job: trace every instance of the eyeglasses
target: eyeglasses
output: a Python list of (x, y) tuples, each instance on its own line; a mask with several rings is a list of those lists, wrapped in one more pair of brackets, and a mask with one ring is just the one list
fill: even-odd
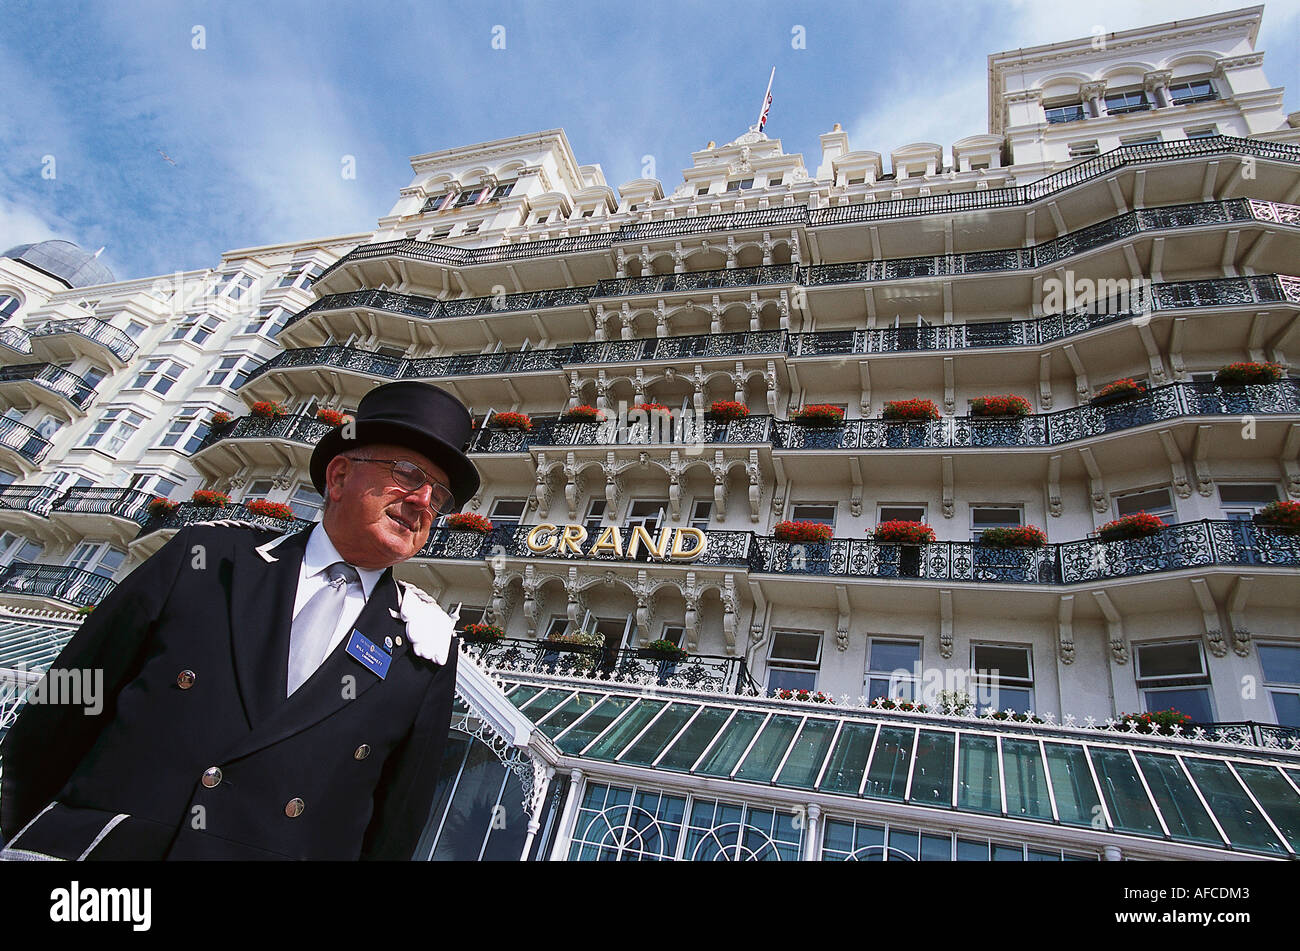
[(435, 517), (452, 510), (455, 504), (454, 496), (449, 488), (435, 481), (420, 467), (409, 461), (363, 457), (347, 457), (356, 462), (369, 462), (388, 466), (394, 483), (406, 492), (417, 492), (427, 484), (432, 488), (429, 507)]

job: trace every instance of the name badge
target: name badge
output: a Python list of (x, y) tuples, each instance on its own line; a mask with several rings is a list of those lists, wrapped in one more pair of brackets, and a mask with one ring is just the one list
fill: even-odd
[(382, 679), (385, 678), (392, 661), (392, 656), (366, 637), (358, 630), (354, 629), (346, 647), (346, 653), (356, 659)]

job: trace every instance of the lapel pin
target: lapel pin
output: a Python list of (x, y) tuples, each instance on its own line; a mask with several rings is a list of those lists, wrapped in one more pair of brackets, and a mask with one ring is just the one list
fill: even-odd
[(384, 644), (386, 649), (391, 650), (393, 646), (393, 638), (387, 635), (384, 639)]
[(397, 646), (401, 646), (402, 644), (402, 638), (398, 635), (395, 642)]

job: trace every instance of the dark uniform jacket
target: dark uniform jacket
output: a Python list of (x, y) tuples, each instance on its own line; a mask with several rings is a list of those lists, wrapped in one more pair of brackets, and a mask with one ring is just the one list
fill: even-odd
[(198, 524), (182, 530), (105, 597), (62, 651), (51, 670), (103, 669), (103, 709), (89, 716), (84, 705), (27, 703), (3, 742), (0, 827), (13, 850), (64, 858), (281, 859), (409, 859), (428, 816), (449, 726), (456, 673), (455, 643), (444, 666), (413, 653), (404, 622), (392, 614), (400, 602), (391, 569), (385, 571), (353, 626), (382, 648), (386, 636), (394, 639), (391, 665), (384, 680), (345, 652), (347, 636), (302, 687), (285, 699), (289, 635), (299, 572), (309, 530), (288, 537), (266, 553), (254, 550), (272, 537), (254, 528)]

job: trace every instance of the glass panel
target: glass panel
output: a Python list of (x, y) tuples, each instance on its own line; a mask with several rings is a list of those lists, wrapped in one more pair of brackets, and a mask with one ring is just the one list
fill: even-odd
[[(1100, 803), (1082, 746), (1046, 743), (1045, 747), (1049, 772), (1057, 807), (1059, 821), (1068, 825), (1102, 828)], [(1098, 819), (1098, 824), (1094, 824), (1094, 818)]]
[(1145, 752), (1134, 752), (1140, 767), (1172, 838), (1179, 841), (1190, 841), (1222, 846), (1223, 841), (1176, 760), (1175, 756)]
[(829, 818), (825, 823), (822, 858), (829, 861), (855, 860), (862, 861), (882, 861), (885, 828)]
[(611, 697), (602, 702), (596, 709), (579, 724), (571, 729), (556, 741), (557, 747), (563, 752), (569, 754), (577, 754), (616, 719), (624, 711), (635, 701), (631, 698)]
[(996, 740), (991, 737), (962, 734), (960, 744), (958, 808), (968, 811), (1000, 814), (1001, 810), (996, 744)]
[(918, 831), (890, 827), (889, 832), (889, 849), (886, 860), (893, 861), (919, 860), (920, 852)]
[(824, 720), (808, 720), (801, 731), (777, 780), (778, 784), (800, 788), (812, 789), (835, 732), (836, 721)]
[(1233, 846), (1274, 853), (1284, 852), (1283, 848), (1241, 786), (1231, 774), (1223, 761), (1186, 757), (1184, 762), (1189, 772)]
[(1172, 708), (1191, 717), (1193, 723), (1208, 723), (1214, 721), (1209, 689), (1205, 687), (1188, 687), (1179, 689), (1145, 690), (1145, 698), (1148, 710), (1159, 711)]
[(986, 841), (958, 838), (957, 843), (957, 861), (988, 861), (990, 857), (990, 844)]
[(921, 837), (921, 861), (952, 861), (952, 837), (948, 835), (942, 835), (923, 833)]
[(665, 701), (653, 700), (641, 700), (625, 713), (622, 718), (584, 755), (592, 758), (603, 759), (613, 759), (646, 725), (655, 714), (665, 705)]
[(1028, 861), (1061, 861), (1061, 853), (1054, 851), (1046, 851), (1034, 849), (1028, 849)]
[(1027, 648), (975, 645), (973, 649), (973, 665), (976, 670), (990, 672), (989, 676), (993, 677), (1026, 680), (1030, 679), (1029, 660), (1029, 652)]
[(1300, 684), (1300, 648), (1274, 645), (1259, 645), (1258, 650), (1265, 681), (1273, 683)]
[(1115, 828), (1122, 831), (1162, 835), (1159, 823), (1127, 751), (1122, 750), (1093, 748), (1089, 751), (1106, 804)]
[(870, 671), (890, 673), (896, 670), (902, 670), (910, 677), (914, 672), (913, 667), (920, 659), (920, 643), (902, 643), (876, 640), (871, 643)]
[(650, 765), (667, 744), (690, 718), (699, 707), (695, 705), (685, 704), (671, 704), (669, 708), (664, 712), (635, 744), (620, 758), (620, 762), (638, 765)]
[(856, 724), (844, 723), (819, 788), (822, 791), (856, 795), (860, 786), (867, 758), (876, 727), (871, 724)]
[(697, 771), (701, 775), (728, 776), (765, 719), (765, 715), (757, 712), (741, 711), (736, 714), (731, 723), (721, 736)]
[(993, 861), (1024, 861), (1023, 846), (993, 843), (992, 848), (992, 857)]
[(535, 722), (543, 717), (558, 705), (574, 691), (567, 689), (547, 689), (519, 708)]
[(768, 783), (774, 775), (799, 725), (801, 718), (794, 716), (774, 716), (766, 726), (734, 778)]
[(904, 800), (915, 731), (911, 729), (892, 727), (881, 727), (863, 795), (874, 798), (892, 799), (900, 801)]
[(1193, 641), (1179, 643), (1144, 646), (1138, 646), (1138, 676), (1143, 679), (1154, 677), (1200, 675), (1203, 671), (1199, 645)]
[(1278, 724), (1286, 726), (1300, 726), (1300, 694), (1277, 691), (1270, 691)]
[(667, 754), (661, 759), (657, 768), (686, 771), (690, 769), (716, 735), (731, 712), (725, 708), (710, 708), (704, 710), (677, 739)]
[(916, 752), (916, 762), (913, 773), (910, 801), (915, 803), (951, 807), (956, 734), (952, 733), (922, 730), (919, 735)]
[(1003, 738), (1002, 743), (1007, 815), (1046, 820), (1052, 820), (1051, 803), (1048, 794), (1045, 769), (1037, 742)]
[(585, 713), (589, 712), (600, 700), (603, 694), (583, 692), (561, 705), (557, 710), (547, 717), (544, 723), (540, 724), (540, 728), (548, 737), (553, 739)]
[(1234, 768), (1294, 850), (1300, 851), (1300, 799), (1275, 767), (1251, 764), (1235, 763)]

